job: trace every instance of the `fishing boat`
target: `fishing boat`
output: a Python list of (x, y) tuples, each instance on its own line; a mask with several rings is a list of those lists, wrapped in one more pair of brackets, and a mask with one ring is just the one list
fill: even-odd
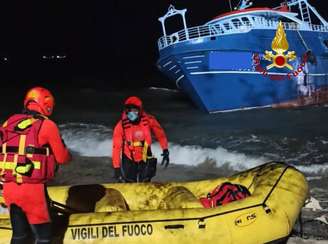
[[(290, 234), (308, 195), (308, 184), (303, 174), (293, 167), (283, 163), (271, 162), (241, 172), (228, 177), (200, 181), (182, 182), (155, 183), (121, 183), (47, 187), (51, 201), (51, 208), (54, 230), (54, 243), (118, 243), (122, 244), (133, 243), (147, 244), (156, 243), (186, 244), (195, 243), (254, 244), (284, 243)], [(249, 190), (250, 196), (224, 205), (211, 208), (204, 208), (200, 201), (204, 197), (216, 187), (225, 182), (243, 185)], [(10, 244), (11, 227), (8, 213), (0, 212), (0, 244)]]
[[(158, 39), (159, 58), (157, 62), (158, 68), (171, 80), (176, 83), (177, 87), (189, 96), (194, 103), (201, 109), (210, 113), (268, 107), (294, 107), (326, 103), (328, 99), (328, 23), (307, 0), (297, 0), (285, 1), (275, 8), (263, 7), (254, 7), (246, 0), (241, 0), (239, 6), (228, 12), (215, 17), (203, 25), (188, 28), (185, 17), (187, 9), (177, 10), (172, 4), (165, 15), (159, 18), (162, 25), (163, 36)], [(181, 16), (183, 25), (178, 32), (169, 33), (165, 24), (167, 19), (173, 16)]]

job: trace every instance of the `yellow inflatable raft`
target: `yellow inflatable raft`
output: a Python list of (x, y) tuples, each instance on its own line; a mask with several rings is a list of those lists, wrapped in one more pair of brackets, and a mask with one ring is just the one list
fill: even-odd
[[(304, 175), (294, 168), (285, 164), (271, 162), (226, 178), (222, 178), (192, 182), (121, 184), (107, 184), (48, 187), (50, 197), (53, 201), (52, 206), (53, 222), (56, 227), (55, 234), (55, 243), (81, 243), (150, 244), (158, 243), (181, 244), (202, 243), (243, 244), (284, 243), (288, 237), (303, 205), (308, 195), (308, 186)], [(199, 197), (204, 197), (218, 185), (227, 181), (247, 186), (252, 195), (242, 200), (235, 201), (225, 205), (209, 209), (203, 208), (199, 201)], [(3, 212), (0, 216), (0, 244), (6, 244), (10, 243), (11, 229), (9, 215)]]

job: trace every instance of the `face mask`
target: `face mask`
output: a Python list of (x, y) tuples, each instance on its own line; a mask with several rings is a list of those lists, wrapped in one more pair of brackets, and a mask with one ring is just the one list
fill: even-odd
[(138, 118), (138, 112), (129, 111), (128, 113), (127, 111), (127, 116), (130, 121), (133, 122), (137, 120)]

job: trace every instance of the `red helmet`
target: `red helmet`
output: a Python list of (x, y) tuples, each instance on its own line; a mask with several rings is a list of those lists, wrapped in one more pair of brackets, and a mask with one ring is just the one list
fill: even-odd
[(132, 106), (136, 107), (140, 109), (142, 109), (142, 102), (140, 98), (135, 96), (131, 96), (127, 98), (124, 103), (125, 107)]
[(49, 116), (52, 114), (54, 106), (55, 103), (54, 98), (50, 91), (42, 87), (34, 87), (28, 91), (25, 97), (24, 103), (24, 107), (28, 109), (34, 110), (38, 110), (36, 111), (39, 112), (44, 115)]

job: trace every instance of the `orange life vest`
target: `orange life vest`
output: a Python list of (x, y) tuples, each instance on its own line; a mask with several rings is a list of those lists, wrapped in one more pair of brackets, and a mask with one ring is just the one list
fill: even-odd
[(48, 119), (45, 117), (41, 117), (41, 115), (35, 116), (23, 114), (17, 114), (12, 116), (5, 122), (1, 128), (0, 149), (0, 179), (6, 182), (29, 183), (43, 183), (53, 178), (55, 174), (55, 169), (56, 163), (55, 158), (49, 147), (39, 145), (38, 140), (38, 134), (44, 119)]
[(122, 120), (123, 133), (124, 149), (128, 148), (129, 154), (126, 153), (127, 150), (123, 150), (128, 157), (135, 162), (142, 162), (140, 161), (146, 162), (148, 158), (152, 157), (150, 146), (152, 142), (151, 129), (147, 117), (143, 115), (140, 119), (140, 122), (136, 125), (132, 123), (126, 118), (124, 117)]

